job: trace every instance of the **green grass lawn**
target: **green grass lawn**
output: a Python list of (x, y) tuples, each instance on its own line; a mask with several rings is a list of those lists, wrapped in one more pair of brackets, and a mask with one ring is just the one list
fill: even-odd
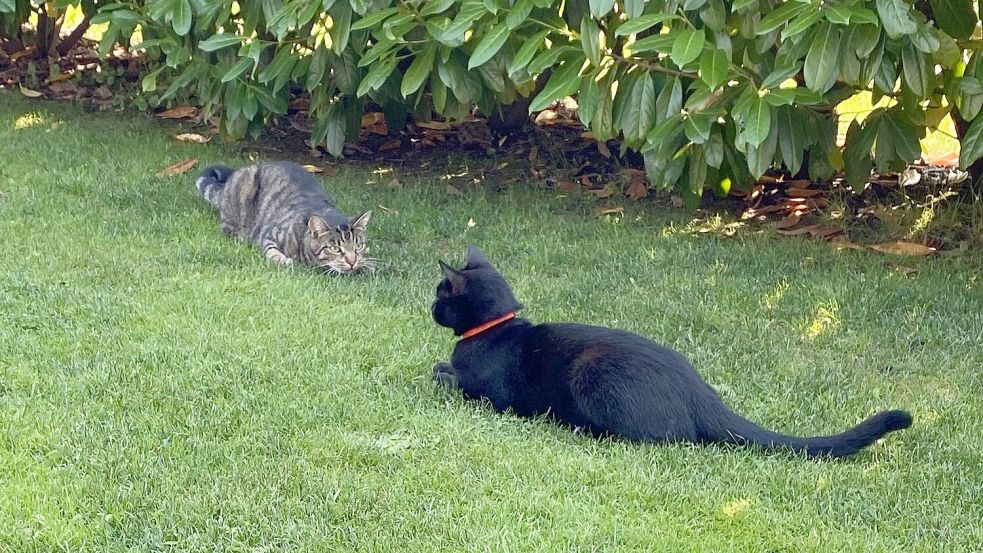
[[(524, 186), (498, 193), (475, 187), (460, 197), (446, 194), (443, 181), (400, 170), (401, 190), (366, 169), (345, 168), (328, 184), (347, 212), (373, 207), (373, 253), (384, 265), (375, 276), (332, 278), (304, 269), (275, 269), (255, 248), (219, 234), (216, 214), (196, 195), (192, 174), (157, 179), (155, 171), (187, 157), (244, 164), (222, 145), (190, 146), (171, 142), (172, 129), (140, 115), (84, 114), (69, 105), (31, 102), (0, 92), (0, 551), (676, 551), (979, 551), (983, 546), (983, 381), (983, 278), (979, 257), (903, 261), (919, 271), (911, 277), (890, 269), (881, 254), (832, 250), (821, 242), (749, 233), (727, 238), (683, 232), (688, 217), (631, 204), (622, 220), (593, 218), (596, 205)], [(790, 455), (723, 447), (659, 446), (590, 440), (544, 422), (499, 415), (431, 385), (430, 364), (448, 357), (454, 340), (428, 317), (440, 257), (459, 264), (468, 242), (478, 243), (511, 281), (534, 321), (569, 320), (627, 328), (681, 349), (736, 410), (775, 429), (804, 434), (838, 432), (882, 408), (909, 408), (916, 424), (846, 461), (809, 462)]]

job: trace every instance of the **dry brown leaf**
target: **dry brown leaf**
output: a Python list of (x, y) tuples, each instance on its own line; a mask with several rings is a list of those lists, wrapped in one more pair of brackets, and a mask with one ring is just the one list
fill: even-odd
[(308, 172), (314, 174), (320, 173), (324, 172), (322, 168), (312, 164), (304, 164), (302, 167)]
[(388, 187), (393, 190), (397, 189), (402, 188), (402, 184), (398, 179), (394, 177), (388, 184)]
[(377, 150), (379, 152), (390, 150), (394, 150), (400, 148), (402, 144), (401, 139), (397, 138), (394, 138), (380, 145)]
[(187, 159), (167, 167), (155, 174), (159, 177), (165, 177), (179, 175), (188, 171), (196, 165), (198, 161), (197, 159)]
[(362, 115), (360, 125), (363, 129), (377, 124), (384, 121), (384, 114), (377, 112), (372, 112), (370, 113), (366, 113)]
[(564, 191), (569, 193), (573, 193), (579, 190), (580, 186), (576, 183), (568, 180), (564, 180), (560, 179), (562, 180), (557, 180), (557, 187)]
[(671, 195), (670, 200), (672, 207), (677, 209), (682, 208), (684, 204), (683, 200), (680, 196), (676, 195)]
[(870, 248), (883, 253), (910, 256), (922, 256), (929, 255), (935, 252), (935, 248), (930, 247), (920, 244), (900, 241), (893, 243), (887, 243), (871, 245)]
[(786, 184), (791, 187), (798, 188), (808, 188), (812, 183), (807, 179), (794, 179), (792, 180), (786, 181), (785, 185)]
[(609, 207), (600, 209), (597, 216), (610, 215), (615, 214), (622, 215), (624, 211), (624, 208), (619, 206), (620, 207)]
[(424, 122), (420, 121), (415, 123), (417, 127), (433, 130), (448, 130), (452, 127), (449, 123), (440, 121), (434, 121)]
[(783, 229), (779, 229), (776, 231), (780, 234), (788, 236), (798, 235), (810, 233), (820, 227), (817, 225), (810, 225), (807, 226), (789, 230)]
[(598, 141), (597, 143), (597, 149), (602, 156), (606, 158), (610, 159), (612, 155), (608, 146), (603, 142)]
[(625, 193), (631, 200), (640, 200), (648, 195), (648, 190), (644, 182), (635, 179), (629, 186)]
[(790, 187), (785, 190), (786, 195), (790, 197), (794, 197), (807, 198), (816, 196), (821, 194), (822, 192), (818, 190), (806, 189), (804, 188)]
[(594, 195), (599, 199), (603, 199), (608, 198), (614, 195), (616, 191), (611, 184), (606, 184), (603, 188), (599, 189), (590, 190), (590, 193)]
[(781, 229), (787, 229), (792, 227), (799, 223), (801, 219), (801, 215), (793, 214), (782, 219), (777, 223), (776, 228)]
[(176, 119), (193, 118), (198, 115), (198, 109), (192, 106), (181, 106), (172, 108), (157, 114), (158, 117), (169, 119)]
[(895, 270), (904, 274), (909, 275), (917, 273), (917, 269), (910, 267), (905, 266), (894, 262), (889, 262), (885, 264), (889, 268)]
[(75, 75), (71, 73), (60, 73), (53, 76), (47, 78), (45, 81), (46, 84), (50, 84), (56, 82), (68, 80), (74, 77)]
[(839, 234), (843, 233), (843, 229), (835, 227), (820, 227), (809, 232), (813, 237), (820, 238), (825, 238)]
[(12, 64), (22, 57), (28, 56), (32, 55), (35, 50), (35, 46), (30, 46), (15, 53), (10, 56), (9, 61)]
[(446, 185), (446, 192), (451, 195), (460, 197), (464, 197), (464, 193), (459, 189), (450, 184)]
[(339, 169), (337, 165), (331, 164), (326, 162), (323, 166), (323, 173), (327, 176), (334, 176), (337, 174)]
[(30, 89), (19, 84), (19, 89), (22, 95), (29, 98), (38, 98), (43, 96), (43, 93), (35, 90)]
[(211, 138), (195, 133), (182, 133), (175, 136), (175, 139), (179, 141), (189, 142), (201, 144), (205, 144), (209, 142)]
[(528, 157), (529, 161), (531, 162), (535, 162), (538, 158), (538, 148), (537, 146), (533, 146), (530, 151)]

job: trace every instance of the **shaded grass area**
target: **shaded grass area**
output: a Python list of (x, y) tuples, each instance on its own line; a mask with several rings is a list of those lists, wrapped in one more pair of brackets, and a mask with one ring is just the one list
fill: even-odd
[[(304, 269), (282, 270), (268, 265), (256, 249), (218, 234), (216, 214), (197, 197), (191, 176), (155, 178), (158, 169), (186, 157), (243, 164), (218, 145), (192, 147), (173, 143), (165, 129), (141, 116), (85, 115), (66, 104), (34, 103), (0, 93), (0, 433), (0, 549), (14, 551), (521, 550), (849, 551), (971, 551), (983, 548), (983, 493), (979, 484), (983, 384), (983, 280), (978, 257), (910, 262), (919, 272), (910, 278), (886, 268), (880, 255), (828, 249), (823, 243), (745, 235), (729, 239), (687, 234), (685, 216), (628, 206), (625, 218), (592, 218), (596, 205), (518, 186), (497, 194), (480, 187), (452, 197), (436, 179), (399, 174), (404, 186), (394, 191), (365, 169), (344, 168), (328, 185), (346, 212), (374, 207), (371, 247), (384, 266), (376, 276), (332, 279)], [(681, 349), (734, 408), (769, 427), (803, 434), (836, 432), (883, 408), (910, 408), (916, 424), (844, 462), (808, 462), (793, 456), (724, 447), (660, 446), (589, 440), (544, 422), (499, 415), (431, 385), (430, 365), (449, 355), (453, 340), (428, 319), (438, 257), (458, 262), (468, 242), (478, 243), (499, 265), (534, 320), (572, 320), (627, 328)]]

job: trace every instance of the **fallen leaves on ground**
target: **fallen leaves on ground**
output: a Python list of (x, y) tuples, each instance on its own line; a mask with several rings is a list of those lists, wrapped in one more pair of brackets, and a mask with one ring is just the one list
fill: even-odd
[(178, 106), (180, 107), (171, 108), (155, 115), (159, 117), (167, 119), (191, 119), (197, 117), (199, 112), (197, 108), (192, 106)]
[(201, 144), (207, 144), (211, 139), (200, 134), (194, 133), (182, 133), (175, 136), (176, 140), (184, 142), (189, 142)]
[(26, 87), (22, 85), (19, 85), (19, 89), (22, 95), (29, 98), (38, 98), (43, 96), (43, 93)]
[(167, 167), (156, 173), (156, 177), (168, 177), (182, 174), (188, 171), (198, 163), (198, 159), (187, 159)]
[(446, 185), (446, 192), (451, 195), (461, 197), (465, 196), (461, 190), (450, 184)]
[(900, 242), (878, 244), (870, 245), (870, 248), (883, 253), (908, 256), (925, 256), (934, 253), (936, 249), (922, 244), (907, 242)]

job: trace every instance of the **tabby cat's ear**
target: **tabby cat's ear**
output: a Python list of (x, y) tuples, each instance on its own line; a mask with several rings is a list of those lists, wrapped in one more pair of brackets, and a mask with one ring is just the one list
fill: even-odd
[(308, 228), (312, 236), (316, 238), (330, 231), (330, 228), (328, 224), (324, 219), (317, 215), (312, 215), (308, 221)]
[(467, 251), (467, 260), (466, 267), (471, 268), (477, 268), (483, 266), (491, 267), (491, 264), (477, 247), (473, 245), (469, 245)]
[(349, 223), (351, 227), (360, 232), (365, 232), (368, 223), (371, 217), (372, 211), (367, 211), (356, 217), (351, 219)]
[(463, 289), (464, 281), (464, 276), (458, 271), (449, 266), (448, 264), (441, 260), (437, 261), (446, 277), (451, 284), (453, 290), (459, 290)]

